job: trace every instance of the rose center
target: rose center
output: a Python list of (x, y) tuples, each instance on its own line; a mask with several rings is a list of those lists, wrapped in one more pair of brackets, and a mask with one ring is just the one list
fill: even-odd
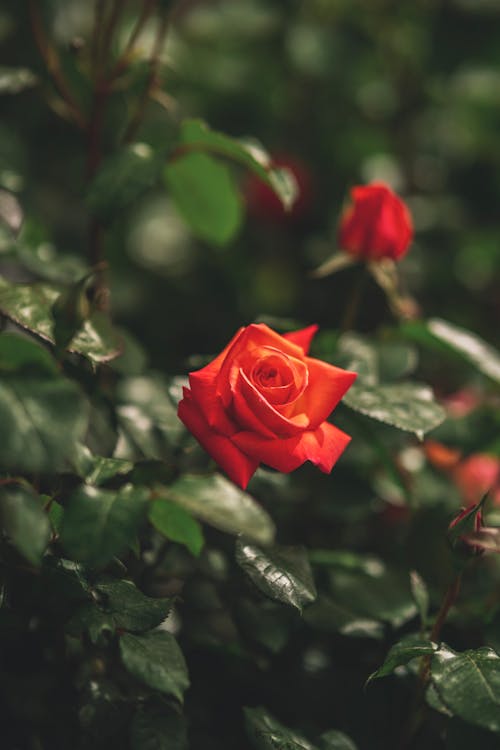
[(281, 387), (289, 385), (293, 378), (289, 365), (278, 356), (269, 356), (261, 359), (257, 361), (252, 371), (251, 378), (255, 384), (263, 388), (270, 388)]

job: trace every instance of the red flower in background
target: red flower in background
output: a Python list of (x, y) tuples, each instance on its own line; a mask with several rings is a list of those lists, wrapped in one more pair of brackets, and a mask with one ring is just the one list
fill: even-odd
[(480, 453), (473, 454), (461, 461), (454, 469), (452, 475), (454, 481), (466, 501), (471, 503), (478, 502), (486, 492), (492, 491), (492, 499), (495, 504), (500, 504), (500, 461), (497, 457), (487, 454)]
[(406, 253), (413, 238), (413, 227), (411, 215), (405, 203), (385, 185), (380, 183), (375, 183), (365, 186), (357, 186), (351, 189), (352, 202), (347, 207), (342, 214), (338, 231), (338, 241), (340, 248), (362, 259), (372, 261), (387, 258), (398, 261)]
[(186, 388), (178, 410), (179, 417), (205, 449), (236, 484), (245, 488), (259, 464), (263, 463), (281, 472), (290, 472), (309, 460), (328, 474), (351, 438), (325, 420), (355, 380), (356, 374), (307, 356), (311, 340), (318, 327), (313, 326), (281, 336), (264, 324), (254, 324), (239, 330), (223, 351), (209, 365), (189, 375), (190, 389)]
[(308, 166), (296, 157), (284, 155), (272, 157), (271, 167), (286, 167), (293, 175), (297, 183), (298, 191), (297, 197), (289, 211), (285, 209), (281, 201), (273, 190), (263, 181), (253, 174), (249, 174), (243, 188), (249, 214), (256, 218), (270, 223), (283, 224), (299, 220), (306, 215), (312, 203), (313, 192), (313, 182), (311, 172)]

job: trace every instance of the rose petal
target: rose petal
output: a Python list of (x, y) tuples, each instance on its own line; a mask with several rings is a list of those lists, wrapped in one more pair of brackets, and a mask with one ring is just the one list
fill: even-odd
[(184, 393), (184, 397), (180, 402), (178, 408), (178, 415), (181, 420), (202, 446), (216, 462), (227, 474), (229, 478), (243, 489), (247, 487), (249, 481), (256, 470), (259, 462), (249, 457), (244, 453), (226, 437), (215, 432), (207, 423), (203, 414), (197, 406), (190, 391), (186, 389)]
[(284, 354), (302, 360), (304, 356), (301, 348), (270, 329), (266, 324), (252, 324), (245, 328), (229, 349), (217, 375), (217, 390), (221, 395), (224, 406), (229, 406), (232, 398), (232, 393), (240, 368), (251, 370), (255, 358), (254, 351), (263, 347), (272, 347)]
[(303, 329), (287, 333), (282, 336), (284, 338), (298, 346), (300, 346), (306, 356), (308, 354), (311, 342), (319, 327), (315, 323)]
[(293, 414), (302, 412), (308, 416), (310, 429), (314, 430), (328, 417), (357, 377), (356, 373), (341, 369), (323, 361), (312, 358), (306, 358), (306, 364), (309, 375), (309, 383), (301, 397), (290, 407), (286, 406), (278, 409), (284, 416), (291, 419)]
[(232, 441), (244, 452), (256, 460), (284, 473), (289, 473), (308, 460), (315, 464), (322, 472), (329, 473), (336, 462), (350, 441), (350, 437), (329, 423), (325, 422), (316, 431), (306, 431), (296, 436), (285, 439), (267, 439), (252, 432), (239, 432), (232, 437)]
[(235, 427), (228, 418), (220, 402), (220, 398), (217, 394), (216, 383), (217, 376), (224, 361), (229, 351), (241, 335), (245, 328), (240, 328), (235, 335), (221, 353), (211, 362), (202, 369), (189, 373), (189, 381), (192, 393), (195, 400), (202, 412), (208, 424), (216, 428), (221, 432), (225, 434), (231, 434), (235, 431)]
[(286, 417), (270, 404), (248, 379), (244, 372), (240, 370), (238, 374), (238, 379), (233, 392), (233, 408), (236, 414), (246, 414), (248, 409), (253, 413), (266, 430), (270, 430), (275, 436), (289, 437), (302, 431), (309, 426), (309, 420), (306, 414), (298, 413), (290, 418)]

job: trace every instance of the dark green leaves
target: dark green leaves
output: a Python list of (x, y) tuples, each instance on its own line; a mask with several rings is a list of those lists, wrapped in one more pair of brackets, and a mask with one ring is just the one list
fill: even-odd
[(297, 186), (294, 178), (290, 171), (285, 169), (272, 167), (270, 157), (259, 143), (254, 141), (240, 140), (212, 130), (202, 120), (186, 120), (183, 124), (181, 134), (181, 142), (191, 149), (199, 149), (228, 158), (252, 171), (272, 188), (282, 203), (285, 209), (289, 209), (293, 204), (297, 196)]
[(445, 413), (441, 406), (435, 402), (432, 391), (427, 385), (411, 382), (398, 382), (387, 384), (379, 384), (379, 371), (378, 354), (370, 344), (359, 337), (346, 334), (339, 343), (339, 348), (348, 368), (358, 372), (358, 379), (343, 398), (343, 402), (352, 409), (372, 418), (406, 431), (412, 432), (422, 439), (425, 433), (437, 427), (445, 418)]
[(212, 130), (201, 120), (187, 120), (182, 124), (179, 147), (165, 168), (165, 177), (168, 188), (179, 210), (195, 235), (217, 245), (225, 245), (233, 238), (243, 220), (243, 205), (230, 170), (215, 157), (227, 159), (250, 170), (271, 187), (287, 210), (292, 206), (297, 194), (297, 186), (291, 171), (272, 167), (269, 157), (259, 144), (236, 139)]
[(57, 373), (55, 365), (46, 351), (33, 342), (8, 334), (0, 334), (0, 368), (4, 373), (0, 381), (0, 420), (3, 438), (0, 442), (0, 464), (5, 469), (13, 471), (46, 472), (61, 470), (70, 454), (74, 443), (83, 437), (87, 422), (86, 402), (77, 386)]
[(290, 605), (301, 611), (303, 607), (316, 599), (316, 591), (314, 582), (305, 549), (298, 547), (275, 547), (263, 549), (244, 541), (238, 541), (236, 549), (236, 559), (238, 563), (262, 593), (269, 597)]
[(11, 542), (22, 555), (31, 563), (35, 565), (40, 565), (42, 557), (50, 538), (50, 524), (47, 516), (43, 510), (41, 501), (26, 484), (0, 486), (0, 517), (3, 530)]
[(258, 503), (249, 495), (238, 488), (230, 481), (218, 474), (205, 476), (195, 475), (185, 475), (168, 487), (157, 491), (190, 512), (199, 519), (224, 531), (235, 534), (243, 534), (253, 541), (263, 544), (271, 542), (274, 536), (274, 526), (270, 517)]
[(368, 678), (368, 682), (374, 679), (390, 675), (397, 667), (408, 664), (413, 659), (431, 655), (436, 652), (438, 645), (419, 637), (411, 635), (396, 643), (390, 649), (382, 666), (378, 669)]
[(113, 633), (118, 628), (134, 632), (141, 632), (149, 630), (160, 625), (167, 616), (172, 606), (172, 599), (166, 598), (155, 599), (144, 595), (131, 581), (110, 579), (98, 582), (93, 588), (94, 598), (82, 606), (73, 617), (67, 627), (68, 633), (79, 634), (84, 630), (88, 631), (91, 638), (95, 643), (104, 630)]
[(149, 513), (149, 518), (154, 527), (168, 539), (185, 545), (193, 555), (198, 556), (200, 553), (204, 543), (203, 533), (199, 524), (189, 513), (180, 506), (164, 498), (158, 498), (151, 503)]
[(275, 719), (263, 708), (244, 708), (247, 733), (252, 743), (252, 746), (258, 750), (318, 750), (314, 745), (298, 733), (285, 727)]
[(237, 231), (243, 218), (242, 204), (234, 181), (227, 167), (219, 163), (209, 155), (202, 153), (187, 153), (176, 158), (168, 164), (165, 170), (165, 180), (179, 210), (195, 235), (217, 245), (223, 245), (230, 241)]
[(131, 732), (131, 740), (132, 750), (187, 750), (188, 744), (185, 724), (181, 716), (161, 703), (157, 706), (149, 706), (145, 708), (140, 708), (133, 720)]
[(97, 567), (104, 565), (131, 545), (134, 540), (146, 514), (149, 493), (145, 490), (128, 485), (117, 491), (103, 490), (88, 486), (79, 488), (71, 497), (64, 516), (60, 539), (68, 553), (75, 559)]
[(445, 646), (433, 655), (431, 671), (431, 683), (444, 706), (455, 715), (466, 721), (495, 732), (500, 732), (500, 657), (491, 648), (483, 648), (457, 653)]
[[(54, 331), (54, 321), (52, 309), (62, 290), (47, 284), (13, 284), (0, 277), (0, 310), (8, 317), (21, 326), (35, 333), (42, 338), (53, 343), (55, 342)], [(107, 317), (103, 314), (97, 311), (87, 319), (71, 341), (70, 350), (85, 356), (95, 363), (106, 362), (118, 356), (121, 350), (121, 345)]]
[(182, 703), (184, 691), (189, 687), (189, 680), (183, 655), (175, 639), (170, 633), (163, 631), (154, 631), (143, 635), (125, 634), (120, 640), (120, 650), (122, 661), (129, 672), (136, 678), (150, 687), (173, 696)]
[(445, 419), (445, 413), (441, 406), (434, 401), (432, 390), (427, 386), (416, 383), (399, 383), (388, 385), (379, 385), (374, 387), (352, 386), (343, 399), (344, 403), (354, 410), (372, 418), (403, 430), (415, 433), (419, 439), (423, 439), (424, 434), (438, 426)]

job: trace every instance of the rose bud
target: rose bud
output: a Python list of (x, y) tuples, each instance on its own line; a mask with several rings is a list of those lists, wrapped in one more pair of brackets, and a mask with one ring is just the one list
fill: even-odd
[(481, 531), (483, 527), (482, 507), (484, 503), (484, 498), (480, 502), (471, 504), (460, 512), (450, 523), (448, 529), (448, 538), (454, 552), (457, 556), (457, 559), (466, 559), (471, 555), (477, 555), (482, 554), (483, 550), (469, 541), (468, 536)]
[(285, 473), (290, 472), (309, 460), (325, 473), (329, 473), (351, 438), (325, 420), (355, 380), (356, 374), (307, 356), (311, 340), (318, 328), (313, 326), (281, 336), (264, 324), (253, 324), (239, 330), (223, 351), (207, 366), (188, 375), (190, 388), (186, 388), (178, 410), (179, 417), (200, 443), (234, 482), (244, 489), (260, 463)]
[(411, 215), (405, 203), (383, 183), (374, 183), (366, 186), (357, 186), (351, 189), (352, 202), (346, 208), (341, 217), (338, 232), (338, 242), (340, 248), (361, 259), (372, 261), (388, 258), (397, 261), (405, 255), (413, 238), (413, 227)]

